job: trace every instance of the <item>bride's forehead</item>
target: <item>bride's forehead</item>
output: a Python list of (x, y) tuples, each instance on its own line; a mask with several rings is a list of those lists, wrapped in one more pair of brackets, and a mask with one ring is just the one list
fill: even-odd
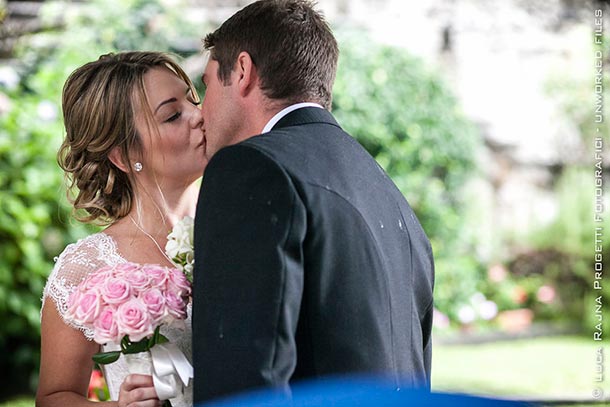
[(157, 106), (158, 103), (169, 98), (176, 98), (188, 92), (190, 88), (186, 82), (174, 72), (165, 68), (156, 68), (146, 73), (143, 79), (143, 93), (144, 101), (150, 106)]
[(144, 86), (149, 94), (150, 93), (167, 88), (171, 88), (182, 89), (188, 86), (183, 79), (179, 77), (176, 73), (168, 68), (162, 67), (155, 67), (145, 73), (143, 79)]

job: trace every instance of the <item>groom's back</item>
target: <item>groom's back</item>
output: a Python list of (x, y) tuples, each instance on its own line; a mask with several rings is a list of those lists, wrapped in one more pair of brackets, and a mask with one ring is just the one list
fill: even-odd
[(280, 121), (270, 133), (252, 138), (243, 143), (264, 153), (287, 173), (306, 211), (306, 223), (302, 246), (304, 283), (296, 335), (297, 363), (292, 379), (348, 372), (389, 373), (400, 386), (429, 386), (432, 308), (433, 264), (429, 242), (413, 212), (398, 189), (372, 157), (351, 137), (342, 131), (327, 111), (315, 108), (296, 110)]

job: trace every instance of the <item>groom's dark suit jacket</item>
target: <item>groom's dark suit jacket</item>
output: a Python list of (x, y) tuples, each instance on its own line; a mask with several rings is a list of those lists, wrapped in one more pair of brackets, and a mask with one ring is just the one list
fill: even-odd
[(193, 322), (194, 396), (196, 402), (259, 386), (287, 387), (291, 381), (341, 373), (380, 373), (389, 375), (398, 387), (429, 386), (430, 380), (433, 272), (433, 260), (429, 241), (408, 203), (380, 166), (353, 138), (343, 131), (328, 111), (314, 107), (299, 109), (286, 115), (270, 132), (220, 150), (211, 160), (206, 170), (199, 199), (195, 224), (195, 267)]

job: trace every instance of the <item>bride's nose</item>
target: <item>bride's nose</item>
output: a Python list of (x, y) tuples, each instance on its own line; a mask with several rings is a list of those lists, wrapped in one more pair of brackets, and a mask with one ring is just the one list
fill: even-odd
[(189, 123), (192, 128), (197, 128), (202, 126), (203, 124), (203, 119), (202, 112), (200, 104), (199, 106), (193, 106), (189, 120)]

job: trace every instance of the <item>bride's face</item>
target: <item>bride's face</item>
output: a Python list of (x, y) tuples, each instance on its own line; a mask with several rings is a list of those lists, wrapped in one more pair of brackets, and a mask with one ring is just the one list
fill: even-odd
[(149, 175), (165, 185), (186, 185), (200, 177), (207, 163), (207, 159), (204, 154), (206, 146), (202, 126), (203, 122), (200, 107), (187, 84), (179, 77), (167, 68), (154, 68), (144, 75), (144, 88), (147, 95), (147, 103), (151, 113), (153, 123), (147, 123), (146, 114), (140, 109), (136, 109), (136, 127), (142, 139), (143, 149), (143, 169), (140, 175)]

